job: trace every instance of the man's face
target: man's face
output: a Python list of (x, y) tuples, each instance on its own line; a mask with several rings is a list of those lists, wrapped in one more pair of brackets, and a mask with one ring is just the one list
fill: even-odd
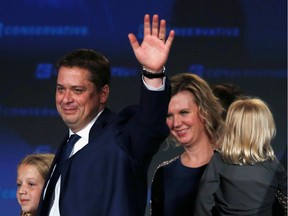
[(108, 96), (109, 91), (109, 87), (103, 88), (99, 93), (96, 89), (95, 85), (89, 81), (90, 76), (90, 72), (85, 69), (77, 67), (60, 67), (58, 72), (56, 92), (56, 107), (59, 113), (63, 120), (67, 125), (73, 132), (77, 132), (84, 128), (104, 107)]

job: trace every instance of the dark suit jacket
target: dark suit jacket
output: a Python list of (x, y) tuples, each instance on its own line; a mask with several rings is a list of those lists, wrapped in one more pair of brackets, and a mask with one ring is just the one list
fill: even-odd
[(215, 208), (217, 215), (226, 216), (234, 215), (265, 216), (271, 216), (273, 203), (275, 199), (275, 191), (278, 190), (287, 197), (287, 172), (276, 157), (273, 161), (269, 160), (251, 165), (247, 164), (243, 165), (235, 165), (224, 162), (220, 153), (216, 151), (203, 174), (199, 187), (198, 194), (196, 201), (194, 215), (201, 216), (205, 216), (212, 215), (210, 211), (215, 203)]
[[(148, 91), (142, 83), (141, 92), (140, 105), (127, 107), (116, 115), (106, 108), (92, 127), (90, 131), (88, 144), (65, 162), (65, 167), (64, 171), (61, 175), (60, 212), (61, 216), (93, 216), (144, 216), (147, 196), (147, 175), (149, 164), (153, 156), (157, 151), (160, 145), (169, 134), (169, 130), (166, 124), (166, 118), (170, 94), (170, 87), (168, 79), (166, 82), (165, 91)], [(43, 200), (41, 200), (38, 211), (38, 215), (45, 216), (41, 211)], [(61, 150), (59, 150), (55, 158), (55, 163), (58, 159)]]

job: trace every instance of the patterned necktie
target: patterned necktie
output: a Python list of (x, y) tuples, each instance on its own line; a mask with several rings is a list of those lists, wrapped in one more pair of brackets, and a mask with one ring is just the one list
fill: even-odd
[(43, 201), (42, 208), (40, 214), (43, 215), (48, 215), (50, 208), (52, 203), (51, 202), (53, 197), (53, 193), (55, 189), (56, 184), (62, 171), (61, 168), (62, 166), (63, 168), (63, 163), (68, 159), (70, 155), (75, 143), (82, 137), (78, 136), (80, 135), (75, 134), (71, 135), (68, 141), (64, 147), (61, 154), (53, 173), (51, 178), (50, 179), (48, 186), (45, 193), (45, 197)]

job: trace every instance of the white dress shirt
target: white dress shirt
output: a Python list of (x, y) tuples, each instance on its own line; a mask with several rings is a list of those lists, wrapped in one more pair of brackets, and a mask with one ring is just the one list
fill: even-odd
[[(77, 133), (81, 138), (75, 143), (71, 153), (70, 157), (80, 150), (86, 145), (88, 144), (89, 138), (89, 133), (92, 126), (95, 122), (102, 112), (103, 110), (100, 112), (99, 112), (97, 116), (83, 129)], [(59, 206), (60, 190), (61, 180), (61, 176), (60, 176), (56, 184), (54, 192), (54, 200), (52, 201), (52, 205), (49, 214), (49, 216), (60, 216)], [(73, 133), (69, 128), (69, 138)], [(47, 185), (46, 188), (48, 185), (47, 183)]]

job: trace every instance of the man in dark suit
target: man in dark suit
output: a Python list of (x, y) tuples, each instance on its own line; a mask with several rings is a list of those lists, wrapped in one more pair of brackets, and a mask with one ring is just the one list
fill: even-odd
[[(57, 67), (58, 71), (56, 93), (56, 107), (63, 120), (69, 128), (69, 132), (65, 141), (59, 149), (54, 160), (38, 209), (38, 216), (44, 216), (48, 215), (55, 216), (80, 216), (139, 216), (144, 215), (146, 202), (147, 184), (147, 174), (149, 163), (161, 144), (168, 135), (169, 131), (166, 125), (166, 119), (167, 109), (170, 97), (170, 87), (168, 79), (165, 77), (164, 68), (174, 37), (173, 29), (166, 40), (166, 24), (164, 19), (159, 22), (159, 16), (154, 14), (151, 25), (149, 15), (144, 16), (144, 39), (140, 45), (133, 33), (128, 35), (134, 53), (139, 62), (143, 67), (142, 74), (140, 104), (136, 106), (129, 106), (117, 114), (112, 113), (110, 109), (105, 106), (109, 95), (110, 69), (108, 60), (100, 53), (87, 49), (76, 50), (63, 57), (58, 63)], [(77, 134), (78, 140), (74, 145), (72, 151), (68, 153), (68, 159), (64, 160), (64, 153), (70, 144), (67, 140), (73, 134)]]

